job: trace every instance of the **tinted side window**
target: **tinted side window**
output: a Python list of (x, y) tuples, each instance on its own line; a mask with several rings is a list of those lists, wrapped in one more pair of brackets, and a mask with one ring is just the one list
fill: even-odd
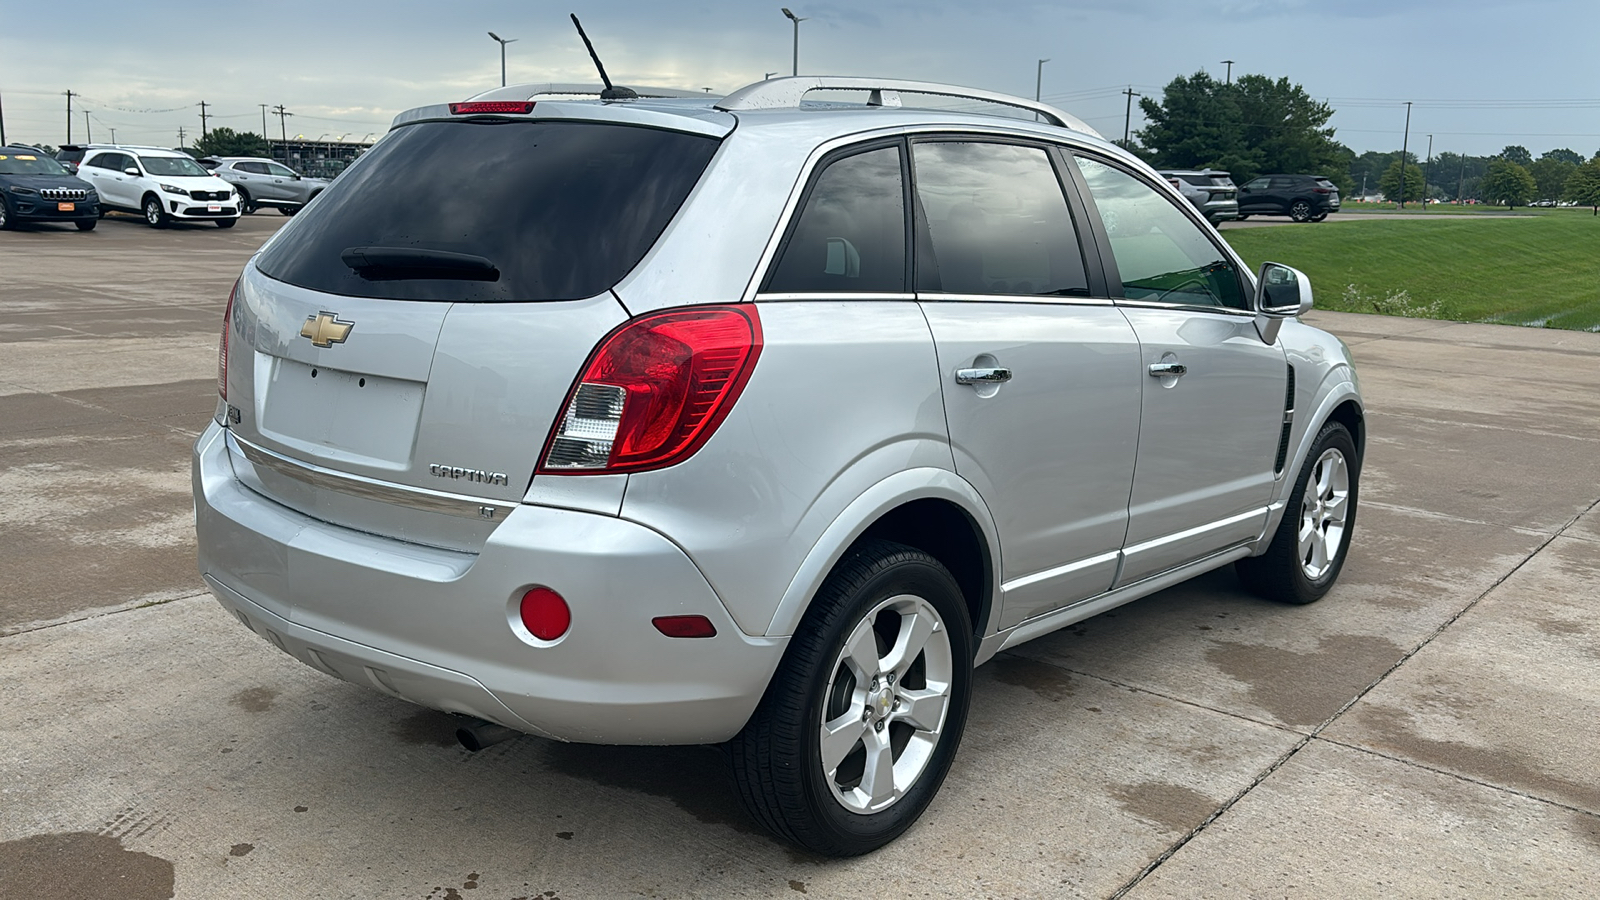
[(1245, 190), (1258, 191), (1266, 189), (1269, 183), (1269, 179), (1263, 177), (1252, 180), (1245, 185)]
[(266, 174), (266, 166), (264, 163), (250, 162), (241, 162), (234, 165), (234, 169), (250, 174)]
[(815, 177), (812, 188), (763, 291), (773, 293), (842, 292), (847, 293), (905, 293), (906, 241), (903, 176), (899, 146), (888, 146), (833, 160)]
[(1250, 308), (1234, 264), (1187, 216), (1154, 189), (1128, 173), (1093, 160), (1076, 157), (1079, 166), (1104, 224), (1126, 298), (1184, 305)]
[[(388, 134), (321, 195), (322, 199), (293, 218), (258, 256), (257, 268), (274, 279), (323, 292), (386, 299), (473, 302), (583, 299), (608, 290), (637, 265), (656, 241), (702, 175), (720, 143), (713, 138), (659, 129), (561, 120), (503, 122), (468, 120), (411, 124)], [(495, 280), (364, 277), (342, 262), (345, 248), (370, 247), (434, 250), (484, 257), (499, 271)]]
[(951, 293), (999, 295), (1087, 295), (1088, 282), (1074, 224), (1049, 156), (1039, 147), (951, 141), (913, 144), (917, 197), (926, 221), (931, 252), (918, 255), (918, 289)]

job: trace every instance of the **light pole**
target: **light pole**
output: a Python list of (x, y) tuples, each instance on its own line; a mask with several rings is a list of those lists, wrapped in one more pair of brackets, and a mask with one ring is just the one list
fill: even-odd
[(1402, 152), (1400, 160), (1399, 200), (1398, 209), (1404, 209), (1406, 192), (1405, 187), (1406, 158), (1408, 150), (1409, 130), (1409, 124), (1412, 102), (1408, 101), (1404, 103), (1407, 107)]
[(780, 8), (783, 15), (792, 21), (794, 34), (793, 41), (793, 52), (792, 75), (798, 76), (798, 53), (799, 23), (810, 17), (797, 17), (789, 8)]
[(1428, 134), (1428, 149), (1427, 154), (1423, 168), (1423, 188), (1422, 207), (1424, 212), (1426, 212), (1427, 196), (1427, 184), (1428, 172), (1431, 167), (1431, 147), (1433, 140), (1433, 134)]
[(1221, 61), (1221, 62), (1227, 66), (1226, 83), (1231, 86), (1231, 68), (1235, 61), (1230, 59)]
[(1041, 102), (1042, 77), (1042, 66), (1051, 59), (1046, 59), (1040, 59), (1037, 61), (1036, 76), (1036, 89), (1035, 102)]
[(502, 82), (502, 86), (506, 86), (506, 45), (520, 39), (503, 39), (491, 31), (486, 33), (493, 39), (500, 44), (501, 56)]

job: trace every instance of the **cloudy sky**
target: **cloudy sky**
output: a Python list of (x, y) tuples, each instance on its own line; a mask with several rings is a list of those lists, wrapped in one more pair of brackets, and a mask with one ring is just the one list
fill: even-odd
[[(1568, 146), (1588, 156), (1600, 149), (1600, 60), (1584, 43), (1600, 29), (1600, 4), (1592, 0), (1151, 0), (1077, 0), (1052, 3), (923, 0), (849, 4), (787, 0), (802, 17), (800, 71), (944, 81), (1032, 96), (1037, 59), (1045, 58), (1042, 94), (1110, 136), (1122, 135), (1126, 87), (1155, 96), (1172, 77), (1204, 69), (1222, 78), (1225, 58), (1236, 60), (1233, 72), (1285, 76), (1334, 106), (1337, 138), (1357, 151), (1398, 149), (1410, 99), (1412, 149), (1449, 150), (1485, 155), (1515, 142), (1535, 152)], [(507, 52), (510, 81), (598, 81), (566, 14), (578, 12), (616, 82), (726, 91), (790, 67), (792, 28), (774, 2), (616, 0), (602, 6), (502, 0), (235, 3), (0, 0), (0, 96), (7, 138), (58, 144), (65, 140), (65, 90), (74, 91), (73, 138), (83, 140), (86, 108), (94, 139), (169, 145), (200, 130), (199, 101), (208, 101), (212, 125), (260, 132), (263, 104), (286, 106), (289, 136), (359, 138), (384, 131), (395, 113), (411, 106), (462, 98), (499, 82), (499, 47), (485, 31), (516, 39)]]

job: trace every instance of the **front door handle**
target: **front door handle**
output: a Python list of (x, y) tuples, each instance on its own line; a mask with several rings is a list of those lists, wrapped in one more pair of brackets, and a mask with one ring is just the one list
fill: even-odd
[(1153, 377), (1180, 376), (1186, 374), (1188, 368), (1184, 365), (1179, 363), (1157, 363), (1149, 365), (1148, 370), (1149, 375)]
[(957, 383), (963, 385), (986, 384), (1001, 384), (1010, 381), (1012, 377), (1012, 372), (1009, 368), (993, 367), (987, 368), (970, 368), (958, 369), (955, 374)]

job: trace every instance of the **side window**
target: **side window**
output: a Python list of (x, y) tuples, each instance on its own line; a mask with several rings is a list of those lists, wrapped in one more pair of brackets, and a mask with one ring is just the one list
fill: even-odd
[(1225, 307), (1244, 310), (1250, 308), (1235, 265), (1185, 214), (1144, 182), (1121, 170), (1087, 158), (1075, 157), (1102, 219), (1127, 299), (1170, 303), (1176, 305)]
[(913, 144), (917, 199), (926, 222), (929, 252), (918, 253), (918, 290), (987, 295), (1088, 295), (1088, 281), (1076, 231), (1055, 170), (1045, 149), (996, 143), (939, 141)]
[(265, 167), (263, 163), (247, 162), (241, 162), (234, 164), (233, 169), (249, 174), (265, 174)]
[(267, 174), (278, 177), (290, 178), (294, 177), (295, 173), (287, 167), (274, 163), (268, 163), (264, 164), (259, 164), (265, 167)]
[(1262, 177), (1250, 181), (1244, 187), (1245, 190), (1258, 191), (1266, 189), (1269, 183), (1269, 178)]
[(906, 231), (901, 153), (899, 146), (887, 146), (832, 160), (814, 179), (811, 190), (762, 291), (770, 293), (905, 293)]

